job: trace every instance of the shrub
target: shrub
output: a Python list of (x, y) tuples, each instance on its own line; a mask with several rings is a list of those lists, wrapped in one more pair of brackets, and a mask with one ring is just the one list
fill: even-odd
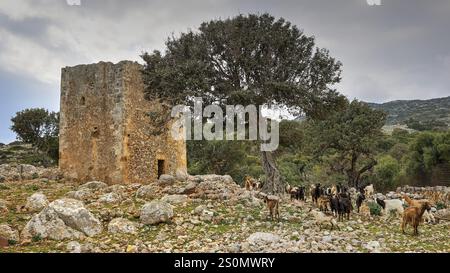
[(39, 190), (39, 186), (35, 185), (31, 185), (27, 186), (27, 189), (31, 191), (38, 191)]
[(370, 210), (371, 215), (379, 216), (381, 215), (382, 207), (375, 202), (368, 202), (368, 206)]
[(8, 245), (11, 245), (12, 246), (17, 244), (17, 241), (11, 239), (9, 240), (8, 241)]
[(438, 202), (436, 205), (436, 209), (439, 210), (447, 208), (447, 206), (442, 202)]
[(42, 238), (40, 234), (37, 234), (33, 236), (32, 239), (33, 242), (38, 242), (42, 240)]

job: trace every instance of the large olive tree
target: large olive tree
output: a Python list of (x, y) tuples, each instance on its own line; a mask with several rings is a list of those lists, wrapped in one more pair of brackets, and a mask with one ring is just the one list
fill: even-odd
[[(232, 105), (280, 106), (295, 114), (303, 112), (310, 118), (320, 118), (342, 101), (342, 97), (331, 87), (340, 81), (341, 63), (330, 56), (326, 49), (317, 48), (313, 37), (305, 35), (302, 30), (283, 19), (276, 19), (268, 14), (257, 15), (251, 14), (238, 16), (224, 20), (215, 20), (202, 23), (198, 30), (183, 33), (178, 37), (172, 37), (167, 40), (165, 53), (157, 51), (143, 54), (143, 58), (146, 63), (144, 73), (147, 100), (159, 99), (164, 102), (167, 108), (180, 104), (191, 105), (193, 97), (202, 97), (205, 104)], [(262, 165), (267, 178), (263, 191), (270, 193), (280, 193), (284, 186), (272, 153), (263, 151), (261, 155)]]

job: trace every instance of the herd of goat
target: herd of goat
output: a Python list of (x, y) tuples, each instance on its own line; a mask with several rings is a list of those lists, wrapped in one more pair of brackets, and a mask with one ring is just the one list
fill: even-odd
[[(365, 217), (370, 217), (371, 213), (369, 206), (369, 201), (376, 202), (382, 209), (382, 213), (386, 218), (393, 212), (402, 217), (401, 229), (404, 234), (407, 226), (411, 225), (414, 231), (413, 235), (418, 235), (418, 227), (423, 221), (432, 222), (435, 220), (431, 211), (432, 202), (426, 199), (418, 200), (413, 200), (408, 195), (403, 195), (403, 199), (387, 199), (383, 200), (375, 197), (375, 190), (373, 184), (363, 186), (358, 188), (349, 188), (339, 183), (330, 187), (324, 187), (319, 183), (306, 188), (305, 186), (293, 187), (289, 185), (286, 186), (286, 194), (290, 195), (291, 201), (296, 200), (306, 202), (309, 195), (316, 210), (311, 208), (309, 212), (313, 215), (318, 224), (330, 224), (332, 228), (337, 227), (338, 229), (337, 221), (349, 220), (353, 209), (353, 200), (355, 204), (357, 213)], [(280, 197), (273, 195), (267, 195), (260, 193), (266, 204), (269, 210), (269, 214), (272, 220), (275, 218), (279, 219), (279, 209)], [(248, 176), (244, 180), (245, 188), (250, 191), (257, 190), (261, 190), (262, 183)]]

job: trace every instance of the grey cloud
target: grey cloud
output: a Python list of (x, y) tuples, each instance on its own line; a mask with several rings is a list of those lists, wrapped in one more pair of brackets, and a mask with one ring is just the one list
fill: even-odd
[[(241, 13), (261, 13), (268, 12), (278, 17), (283, 17), (305, 30), (306, 34), (316, 36), (318, 46), (330, 49), (331, 54), (344, 63), (344, 79), (338, 89), (349, 97), (380, 102), (391, 99), (425, 98), (450, 95), (448, 87), (450, 83), (450, 37), (447, 29), (450, 25), (450, 1), (444, 0), (425, 1), (415, 0), (383, 0), (383, 6), (368, 6), (365, 0), (287, 0), (283, 1), (269, 0), (195, 0), (191, 1), (133, 0), (128, 1), (114, 0), (83, 0), (81, 6), (69, 7), (64, 1), (32, 0), (3, 0), (0, 4), (0, 30), (7, 34), (2, 46), (7, 47), (3, 54), (16, 52), (9, 47), (21, 46), (26, 50), (36, 50), (39, 54), (33, 55), (35, 68), (31, 71), (20, 71), (19, 68), (26, 64), (29, 55), (19, 51), (18, 57), (12, 58), (0, 55), (0, 66), (10, 66), (9, 62), (18, 62), (15, 73), (26, 73), (58, 84), (60, 66), (104, 60), (117, 61), (124, 58), (138, 60), (142, 50), (162, 49), (166, 38), (173, 33), (177, 34), (190, 28), (195, 28), (205, 20), (229, 17)], [(53, 60), (38, 73), (34, 73), (49, 57)]]

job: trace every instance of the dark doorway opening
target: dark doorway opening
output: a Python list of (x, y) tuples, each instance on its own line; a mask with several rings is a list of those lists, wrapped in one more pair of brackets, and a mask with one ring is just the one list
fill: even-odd
[(165, 174), (165, 160), (158, 160), (158, 180), (161, 176), (161, 175)]

